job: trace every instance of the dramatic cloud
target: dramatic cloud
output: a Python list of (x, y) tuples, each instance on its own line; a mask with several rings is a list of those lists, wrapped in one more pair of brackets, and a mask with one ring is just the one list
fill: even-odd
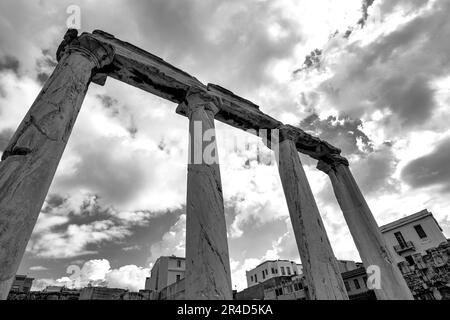
[(449, 23), (447, 17), (449, 2), (436, 1), (432, 7), (420, 15), (414, 15), (406, 21), (402, 21), (394, 31), (387, 31), (368, 44), (363, 38), (346, 43), (339, 40), (331, 41), (325, 53), (327, 62), (326, 67), (330, 68), (332, 76), (320, 85), (320, 90), (325, 93), (329, 100), (338, 110), (340, 114), (349, 115), (355, 118), (360, 118), (370, 116), (372, 112), (378, 110), (386, 113), (385, 120), (387, 126), (398, 130), (425, 124), (431, 117), (437, 105), (434, 96), (433, 81), (448, 74), (450, 59), (441, 53), (448, 51)]
[(172, 226), (168, 232), (163, 235), (162, 240), (152, 245), (150, 249), (150, 254), (149, 261), (154, 262), (161, 256), (168, 256), (172, 255), (184, 257), (185, 255), (186, 226), (186, 215), (184, 214), (179, 217), (176, 223)]
[(105, 281), (109, 287), (125, 288), (133, 291), (137, 291), (144, 288), (145, 282), (146, 277), (150, 277), (150, 268), (145, 268), (139, 267), (135, 265), (126, 265), (118, 269), (114, 269), (107, 272), (105, 276)]
[(34, 271), (42, 271), (49, 270), (46, 267), (42, 266), (33, 266), (29, 268), (29, 270)]
[[(447, 142), (442, 142), (433, 152), (430, 142), (448, 134), (449, 70), (449, 1), (391, 0), (312, 1), (308, 0), (240, 1), (164, 0), (138, 1), (111, 0), (107, 4), (85, 0), (40, 1), (4, 0), (0, 5), (0, 153), (5, 146), (54, 68), (56, 49), (66, 30), (67, 6), (78, 5), (81, 10), (81, 32), (101, 29), (157, 55), (205, 82), (217, 83), (259, 104), (262, 110), (286, 123), (296, 125), (336, 145), (350, 161), (352, 170), (378, 222), (385, 223), (425, 207), (431, 209), (446, 232), (450, 231), (448, 216), (449, 202), (428, 188), (436, 186), (446, 189), (448, 175)], [(104, 87), (91, 84), (28, 247), (19, 272), (37, 272), (36, 287), (51, 284), (85, 285), (90, 283), (136, 289), (143, 288), (148, 263), (163, 255), (185, 255), (185, 217), (188, 121), (175, 113), (176, 105), (109, 78)], [(245, 271), (270, 258), (298, 259), (298, 254), (276, 165), (265, 161), (271, 154), (257, 155), (256, 138), (217, 122), (218, 141), (234, 287), (245, 288)], [(301, 157), (337, 258), (359, 259), (326, 175), (314, 169), (315, 161)], [(76, 258), (82, 274), (66, 276), (66, 267)], [(315, 67), (293, 74), (308, 54)], [(250, 148), (229, 146), (229, 141), (249, 142)], [(309, 53), (316, 48), (320, 49), (314, 57)], [(37, 270), (43, 265), (49, 270)]]
[(16, 73), (18, 72), (19, 68), (19, 61), (15, 58), (11, 56), (7, 55), (3, 57), (1, 57), (0, 62), (0, 72), (2, 72), (5, 70), (10, 70)]
[(52, 258), (65, 258), (97, 253), (97, 250), (89, 250), (85, 248), (89, 244), (97, 244), (106, 241), (120, 240), (129, 235), (129, 231), (123, 227), (114, 225), (114, 222), (107, 221), (97, 221), (90, 224), (82, 225), (70, 225), (63, 231), (48, 232), (37, 237), (37, 239), (29, 241), (28, 251), (39, 257)]
[(378, 149), (363, 157), (352, 165), (353, 174), (357, 177), (359, 186), (366, 195), (371, 195), (372, 193), (376, 193), (380, 194), (398, 191), (399, 185), (399, 181), (393, 176), (396, 170), (398, 161), (390, 146), (385, 144)]
[(406, 181), (410, 185), (415, 188), (427, 187), (436, 185), (441, 187), (446, 192), (450, 191), (450, 139), (447, 138), (436, 146), (435, 150), (429, 154), (414, 160), (405, 167), (402, 172), (402, 179)]
[(129, 265), (123, 266), (117, 269), (112, 269), (108, 260), (104, 259), (87, 260), (80, 268), (76, 265), (72, 265), (67, 268), (68, 276), (63, 277), (55, 280), (42, 278), (34, 280), (32, 290), (42, 290), (49, 285), (64, 286), (71, 288), (81, 288), (86, 286), (89, 284), (95, 286), (105, 286), (113, 288), (120, 288), (127, 289), (131, 291), (138, 291), (144, 288), (145, 278), (149, 276), (150, 270), (149, 268), (144, 268), (133, 265)]
[(373, 151), (372, 143), (367, 135), (362, 130), (362, 120), (354, 120), (349, 118), (329, 116), (327, 119), (321, 120), (318, 115), (314, 114), (301, 121), (300, 126), (303, 130), (312, 132), (313, 134), (330, 143), (340, 148), (344, 155), (361, 154)]

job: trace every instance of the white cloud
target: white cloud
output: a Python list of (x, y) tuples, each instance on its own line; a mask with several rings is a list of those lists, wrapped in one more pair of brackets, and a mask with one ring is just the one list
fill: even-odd
[(34, 271), (44, 271), (49, 269), (43, 266), (33, 266), (29, 268), (29, 270)]
[(172, 255), (184, 257), (185, 255), (186, 226), (186, 215), (182, 214), (174, 225), (170, 227), (169, 231), (164, 234), (161, 241), (155, 243), (151, 245), (149, 261), (155, 262), (160, 256), (170, 256)]
[(133, 291), (137, 291), (144, 288), (145, 284), (145, 279), (150, 276), (150, 268), (145, 268), (139, 267), (135, 265), (129, 265), (118, 268), (120, 269), (113, 269), (106, 273), (105, 280), (108, 286), (111, 287), (125, 288)]
[(97, 259), (86, 261), (81, 268), (75, 265), (69, 266), (67, 270), (68, 275), (55, 280), (53, 279), (36, 279), (33, 284), (33, 290), (41, 290), (50, 285), (65, 286), (71, 288), (81, 288), (90, 284), (94, 286), (105, 286), (113, 288), (120, 288), (127, 289), (131, 291), (138, 291), (145, 287), (145, 278), (149, 276), (150, 270), (149, 268), (145, 268), (134, 265), (129, 265), (123, 266), (117, 269), (112, 269), (108, 260), (104, 259)]
[(232, 285), (233, 289), (240, 291), (247, 287), (246, 272), (254, 268), (263, 261), (258, 259), (250, 258), (251, 259), (246, 259), (241, 262), (237, 261), (231, 260), (230, 264), (231, 266), (232, 280)]
[(90, 224), (78, 225), (72, 224), (62, 231), (56, 231), (39, 234), (35, 237), (31, 239), (26, 250), (39, 257), (50, 258), (66, 258), (98, 253), (96, 250), (87, 250), (86, 246), (90, 244), (99, 244), (106, 241), (114, 241), (122, 239), (131, 234), (125, 227), (114, 225), (112, 221), (104, 220), (102, 221), (96, 221)]

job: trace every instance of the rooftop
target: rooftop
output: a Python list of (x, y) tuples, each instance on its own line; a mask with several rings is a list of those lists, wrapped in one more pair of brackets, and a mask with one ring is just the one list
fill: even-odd
[(264, 264), (269, 263), (280, 262), (278, 261), (286, 262), (295, 263), (293, 264), (300, 265), (301, 267), (301, 262), (300, 264), (295, 262), (296, 261), (293, 261), (285, 259), (278, 259), (274, 260), (267, 260), (260, 263), (260, 264), (253, 268), (251, 270), (255, 269)]
[(359, 267), (359, 268), (352, 270), (344, 272), (341, 274), (343, 279), (345, 280), (346, 279), (361, 275), (366, 275), (366, 271), (364, 267)]
[(404, 225), (421, 219), (425, 217), (429, 216), (433, 217), (431, 212), (430, 212), (426, 209), (425, 209), (421, 211), (404, 217), (387, 224), (380, 227), (380, 231), (383, 233), (399, 227)]

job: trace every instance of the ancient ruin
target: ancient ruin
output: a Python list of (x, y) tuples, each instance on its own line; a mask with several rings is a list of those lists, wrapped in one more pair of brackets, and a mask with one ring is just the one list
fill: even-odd
[[(350, 170), (348, 161), (340, 155), (339, 149), (294, 127), (285, 125), (260, 111), (258, 106), (217, 85), (211, 84), (205, 85), (192, 76), (145, 51), (102, 31), (79, 34), (76, 30), (68, 30), (57, 52), (58, 65), (24, 118), (3, 154), (0, 166), (0, 299), (6, 299), (64, 150), (90, 83), (104, 85), (108, 76), (178, 104), (177, 113), (185, 116), (190, 120), (189, 131), (194, 130), (194, 122), (201, 122), (203, 130), (213, 129), (215, 120), (246, 130), (279, 130), (278, 167), (311, 299), (327, 299), (342, 300), (349, 299), (317, 206), (299, 157), (298, 151), (319, 160), (317, 167), (330, 177), (335, 194), (365, 267), (378, 266), (381, 278), (381, 288), (374, 290), (378, 299), (413, 299), (412, 295), (383, 239), (376, 222)], [(219, 164), (189, 163), (188, 167), (186, 251), (186, 299), (232, 299), (231, 277)], [(269, 147), (275, 141), (265, 141)], [(200, 148), (206, 147), (200, 141)]]

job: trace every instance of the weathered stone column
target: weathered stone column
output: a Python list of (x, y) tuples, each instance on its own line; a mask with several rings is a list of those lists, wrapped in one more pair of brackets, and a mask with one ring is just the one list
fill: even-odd
[(232, 299), (231, 274), (230, 269), (226, 226), (219, 164), (215, 137), (214, 116), (219, 110), (218, 106), (220, 102), (201, 91), (191, 89), (187, 96), (186, 101), (187, 114), (189, 118), (190, 148), (190, 157), (188, 166), (187, 199), (186, 211), (187, 216), (186, 231), (186, 299), (205, 299), (209, 300), (224, 299)]
[(344, 158), (336, 155), (329, 158), (327, 162), (320, 160), (316, 168), (327, 173), (330, 178), (333, 189), (360, 256), (366, 269), (373, 265), (374, 270), (379, 270), (380, 282), (380, 288), (374, 290), (378, 300), (412, 300), (413, 297), (392, 256), (391, 252), (387, 246), (376, 222), (348, 166), (348, 161)]
[(348, 296), (332, 249), (310, 186), (305, 173), (294, 141), (296, 136), (292, 126), (280, 126), (279, 131), (279, 145), (272, 144), (272, 148), (275, 152), (280, 176), (289, 211), (292, 224), (308, 287), (308, 294), (310, 299), (327, 300), (347, 300)]
[(12, 282), (14, 278), (58, 165), (84, 98), (95, 69), (110, 63), (114, 55), (114, 51), (111, 46), (106, 46), (86, 35), (81, 35), (78, 39), (76, 30), (69, 30), (57, 53), (59, 63), (26, 115), (3, 154), (0, 164), (0, 299), (6, 299)]

